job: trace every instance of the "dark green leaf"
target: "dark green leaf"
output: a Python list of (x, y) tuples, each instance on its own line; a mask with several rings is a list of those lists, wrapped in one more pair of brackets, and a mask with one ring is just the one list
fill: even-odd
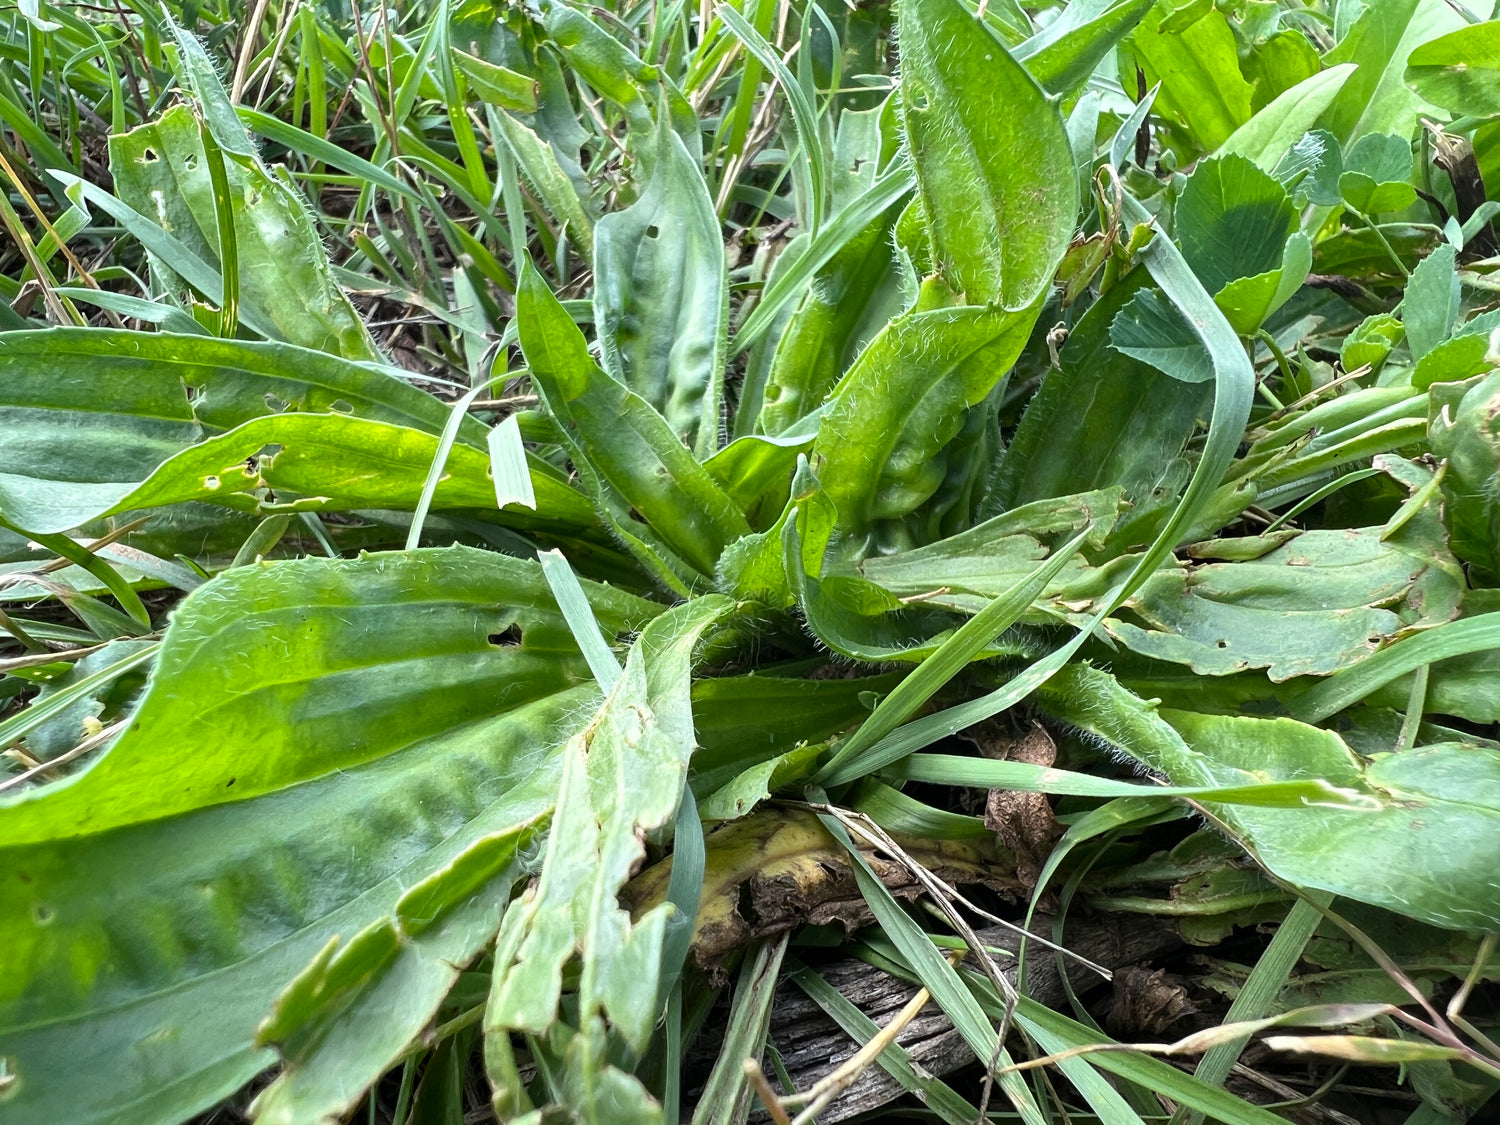
[[(750, 531), (744, 517), (648, 402), (597, 367), (589, 354), (582, 335), (536, 271), (529, 263), (522, 271), (517, 301), (521, 343), (535, 380), (552, 413), (581, 454), (574, 463), (584, 462), (685, 561), (703, 574), (710, 574), (724, 546)], [(631, 518), (624, 512), (617, 513), (617, 527)]]

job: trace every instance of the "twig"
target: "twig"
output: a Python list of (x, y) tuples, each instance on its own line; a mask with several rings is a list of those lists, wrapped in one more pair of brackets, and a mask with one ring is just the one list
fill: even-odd
[(743, 1069), (746, 1076), (761, 1103), (776, 1125), (791, 1125), (791, 1121), (782, 1108), (775, 1092), (763, 1072), (758, 1061), (748, 1057), (744, 1062)]
[(79, 757), (113, 738), (126, 724), (129, 720), (122, 719), (90, 736), (66, 752), (48, 760), (44, 761), (20, 774), (0, 781), (0, 793), (19, 786), (38, 775)]

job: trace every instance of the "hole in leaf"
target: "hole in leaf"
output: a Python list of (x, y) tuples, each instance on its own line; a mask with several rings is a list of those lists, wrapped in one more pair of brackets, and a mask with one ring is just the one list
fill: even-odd
[(189, 403), (194, 403), (203, 395), (203, 388), (190, 384), (184, 384), (186, 398)]
[(189, 153), (183, 158), (183, 164), (186, 169), (192, 170), (196, 168), (197, 164), (197, 154)]
[(203, 483), (204, 487), (210, 490), (217, 490), (221, 484), (220, 478), (216, 475), (208, 475), (203, 478)]
[(226, 789), (234, 786), (238, 778), (233, 777), (228, 780), (226, 784)]
[(490, 634), (487, 639), (490, 644), (496, 647), (519, 647), (522, 643), (522, 633), (518, 625), (512, 624), (503, 631)]
[(160, 158), (154, 149), (147, 147), (142, 151), (141, 160), (142, 163), (150, 163), (157, 162)]
[(738, 888), (737, 912), (746, 922), (753, 925), (758, 918), (758, 912), (755, 907), (753, 893), (748, 879)]
[(926, 91), (914, 85), (910, 91), (909, 108), (917, 112), (925, 112), (929, 107), (930, 102)]
[(264, 397), (267, 407), (272, 412), (282, 412), (288, 409), (289, 404), (272, 393), (267, 392)]
[(354, 407), (346, 400), (338, 399), (329, 404), (330, 411), (342, 414), (352, 415), (354, 411)]
[(1229, 646), (1227, 640), (1221, 639), (1217, 641), (1217, 647), (1220, 649), (1227, 649)]
[(655, 239), (659, 237), (659, 227), (653, 223), (652, 225), (648, 226), (645, 233), (645, 237), (651, 239)]
[(253, 460), (267, 460), (274, 459), (284, 448), (282, 444), (268, 443), (253, 455)]

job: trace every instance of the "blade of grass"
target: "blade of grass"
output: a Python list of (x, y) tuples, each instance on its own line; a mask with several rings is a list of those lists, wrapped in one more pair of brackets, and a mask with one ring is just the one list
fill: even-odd
[(574, 638), (602, 692), (608, 697), (622, 675), (621, 667), (599, 626), (580, 583), (564, 555), (557, 549), (537, 553), (543, 573)]
[[(1322, 913), (1308, 902), (1299, 898), (1278, 928), (1270, 943), (1246, 979), (1223, 1019), (1225, 1024), (1256, 1020), (1270, 1013), (1278, 994), (1289, 978), (1308, 942), (1322, 920)], [(1195, 1079), (1217, 1086), (1222, 1085), (1248, 1042), (1247, 1037), (1217, 1044), (1204, 1054), (1194, 1072)], [(1179, 1107), (1169, 1125), (1201, 1125), (1203, 1113)], [(1334, 895), (1314, 890), (1308, 896), (1324, 907), (1331, 906)]]
[(1334, 674), (1288, 703), (1287, 707), (1292, 716), (1308, 723), (1319, 722), (1353, 704), (1393, 680), (1424, 665), (1471, 653), (1500, 649), (1500, 611), (1447, 622), (1393, 643), (1350, 667)]

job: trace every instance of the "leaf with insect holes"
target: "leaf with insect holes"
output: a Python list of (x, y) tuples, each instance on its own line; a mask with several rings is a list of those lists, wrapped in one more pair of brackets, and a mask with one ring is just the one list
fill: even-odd
[[(223, 153), (232, 197), (241, 302), (259, 313), (284, 341), (358, 360), (382, 358), (367, 328), (331, 275), (331, 267), (305, 201), (261, 164), (258, 158)], [(178, 105), (155, 122), (110, 139), (110, 168), (120, 199), (173, 234), (203, 261), (218, 265), (218, 228), (212, 183), (198, 122), (189, 108)], [(153, 267), (163, 288), (181, 286), (169, 261), (153, 255)]]
[[(0, 818), (0, 934), (7, 949), (6, 988), (0, 994), (0, 1036), (20, 1084), (5, 1106), (17, 1120), (123, 1125), (183, 1119), (219, 1101), (276, 1059), (255, 1043), (257, 1026), (277, 996), (335, 935), (353, 936), (398, 914), (403, 895), (452, 863), (477, 840), (531, 821), (553, 805), (562, 743), (599, 697), (536, 563), (458, 548), (238, 567), (199, 588), (173, 615), (147, 690), (127, 731), (88, 769), (55, 786), (8, 798)], [(640, 628), (661, 608), (590, 582), (593, 611), (611, 635)], [(412, 991), (413, 1008), (388, 1008), (380, 1021), (402, 1045), (428, 1018)], [(377, 1077), (389, 1056), (375, 1051), (342, 1076), (350, 1099)], [(422, 993), (431, 997), (447, 970), (435, 965)], [(68, 1076), (82, 1064), (100, 1080), (81, 1084)], [(428, 895), (421, 915), (439, 915), (442, 899)]]

